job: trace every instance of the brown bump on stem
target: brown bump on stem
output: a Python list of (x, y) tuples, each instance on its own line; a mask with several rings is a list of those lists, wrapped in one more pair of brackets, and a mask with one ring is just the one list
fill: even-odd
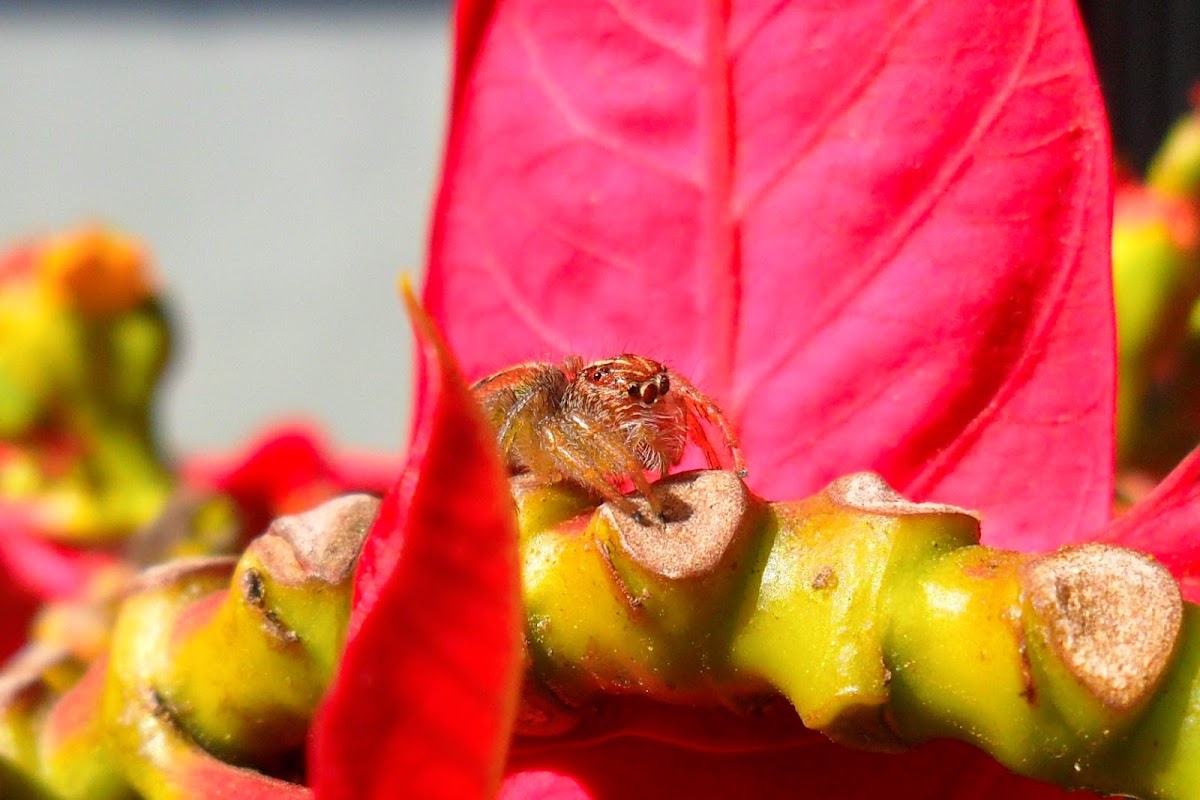
[(837, 479), (828, 485), (825, 490), (826, 495), (833, 503), (848, 508), (869, 513), (891, 516), (905, 516), (935, 514), (961, 514), (979, 520), (977, 513), (956, 506), (934, 503), (916, 503), (905, 498), (897, 492), (876, 472), (859, 472), (850, 474)]
[(90, 661), (107, 647), (118, 601), (126, 586), (111, 588), (111, 595), (97, 599), (64, 600), (45, 605), (38, 611), (29, 634), (30, 640), (45, 644), (54, 644), (67, 648), (81, 661)]
[(1131, 550), (1098, 543), (1063, 548), (1055, 553), (1030, 559), (1022, 568), (1022, 580), (1033, 608), (1044, 625), (1048, 642), (1072, 675), (1095, 697), (1113, 709), (1126, 710), (1140, 704), (1158, 684), (1170, 660), (1182, 621), (1181, 591), (1169, 572), (1150, 556)]
[(351, 576), (366, 536), (378, 512), (380, 500), (367, 494), (351, 494), (330, 500), (304, 513), (280, 517), (273, 521), (265, 534), (254, 541), (247, 550), (256, 555), (275, 581), (289, 585), (298, 585), (314, 577), (330, 585), (340, 584)]
[(1018, 644), (1018, 650), (1020, 661), (1020, 673), (1023, 687), (1020, 695), (1030, 705), (1036, 705), (1039, 701), (1038, 687), (1035, 680), (1026, 637), (1020, 627), (1018, 615), (1013, 615), (1014, 618), (1010, 620), (1017, 631), (1016, 640)]
[(169, 587), (189, 578), (197, 577), (230, 575), (238, 560), (232, 555), (221, 557), (202, 557), (182, 558), (145, 570), (133, 582), (129, 592), (152, 591)]
[[(123, 549), (126, 558), (139, 566), (150, 566), (164, 561), (171, 557), (174, 549), (194, 536), (193, 521), (213, 495), (187, 488), (180, 488), (171, 495), (157, 517), (136, 531), (126, 542)], [(232, 541), (235, 537), (232, 531), (228, 537)]]
[(531, 473), (520, 473), (509, 477), (510, 490), (515, 500), (519, 502), (523, 498), (533, 494), (545, 487), (545, 482), (540, 480)]
[(177, 720), (177, 716), (164, 694), (156, 688), (148, 687), (143, 690), (143, 700), (147, 708), (152, 715), (176, 729), (180, 730)]
[(247, 605), (256, 611), (262, 618), (263, 627), (268, 634), (281, 641), (289, 643), (298, 642), (300, 638), (298, 634), (282, 622), (275, 610), (266, 603), (266, 593), (262, 575), (257, 569), (248, 568), (241, 572), (240, 589)]
[(613, 561), (610, 549), (607, 543), (601, 541), (597, 547), (597, 552), (604, 566), (606, 574), (620, 594), (630, 612), (635, 614), (641, 611), (644, 600), (641, 596), (635, 594), (631, 588), (625, 581)]
[(72, 660), (72, 655), (67, 648), (56, 646), (46, 646), (34, 644), (25, 647), (12, 657), (0, 673), (0, 707), (8, 706), (15, 700), (30, 691), (39, 691), (44, 685), (44, 677), (47, 672)]
[(532, 670), (526, 669), (522, 685), (520, 702), (515, 723), (515, 734), (534, 737), (558, 736), (576, 727), (580, 718), (578, 711), (566, 704), (551, 687), (538, 678)]
[(652, 489), (662, 505), (664, 520), (656, 520), (645, 498), (629, 495), (647, 521), (640, 522), (611, 503), (605, 503), (600, 510), (617, 533), (624, 549), (632, 559), (651, 572), (672, 579), (692, 578), (709, 574), (717, 567), (736, 535), (749, 509), (749, 495), (742, 481), (732, 471), (703, 470), (671, 476), (654, 484)]
[(813, 590), (820, 591), (827, 589), (835, 589), (838, 584), (838, 578), (835, 569), (830, 565), (823, 565), (814, 576), (811, 585)]

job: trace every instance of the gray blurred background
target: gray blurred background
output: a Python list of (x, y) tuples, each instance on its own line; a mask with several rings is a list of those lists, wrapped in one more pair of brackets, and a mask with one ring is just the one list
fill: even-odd
[(232, 447), (273, 418), (303, 416), (321, 421), (333, 437), (350, 446), (398, 452), (405, 436), (411, 389), (409, 334), (394, 289), (400, 269), (418, 270), (423, 261), (427, 214), (438, 164), (449, 68), (448, 6), (440, 3), (162, 3), (0, 4), (0, 242), (97, 218), (139, 235), (152, 249), (175, 314), (181, 342), (161, 409), (164, 433), (173, 452)]

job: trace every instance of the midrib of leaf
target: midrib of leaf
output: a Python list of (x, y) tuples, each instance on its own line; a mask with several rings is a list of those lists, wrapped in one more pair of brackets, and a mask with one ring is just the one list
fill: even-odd
[(704, 194), (702, 227), (703, 242), (699, 250), (701, 282), (708, 288), (707, 356), (706, 389), (718, 398), (727, 400), (732, 395), (736, 341), (740, 316), (741, 264), (738, 230), (733, 207), (733, 105), (730, 54), (728, 49), (730, 0), (706, 0), (704, 48), (702, 60), (701, 120), (706, 129), (702, 187)]

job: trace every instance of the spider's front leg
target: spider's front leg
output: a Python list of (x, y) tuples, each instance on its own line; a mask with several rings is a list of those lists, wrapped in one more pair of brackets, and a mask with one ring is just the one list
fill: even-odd
[(700, 417), (689, 407), (686, 414), (686, 422), (690, 439), (695, 442), (702, 452), (710, 469), (722, 469), (724, 466), (720, 457), (711, 443), (703, 426), (700, 422)]
[(651, 490), (641, 465), (627, 449), (607, 431), (596, 429), (574, 415), (562, 415), (550, 421), (542, 431), (546, 452), (550, 453), (563, 477), (596, 492), (642, 524), (647, 524), (644, 515), (632, 501), (615, 487), (609, 479), (610, 474), (629, 477), (647, 501), (653, 514), (661, 520), (664, 512), (661, 503)]

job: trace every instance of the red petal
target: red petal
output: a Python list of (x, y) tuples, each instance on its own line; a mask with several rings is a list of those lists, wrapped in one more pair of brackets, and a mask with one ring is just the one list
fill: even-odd
[(928, 800), (1004, 800), (1015, 797), (1038, 800), (1088, 800), (1096, 797), (1088, 793), (1068, 793), (1055, 787), (1012, 774), (979, 751), (957, 742), (939, 741), (899, 755), (883, 755), (851, 750), (816, 737), (805, 747), (748, 753), (702, 753), (635, 738), (623, 738), (585, 748), (548, 750), (539, 757), (521, 759), (501, 790), (500, 800), (612, 800), (629, 797), (652, 797), (658, 800), (745, 797), (761, 800), (880, 800)]
[(1144, 498), (1124, 515), (1114, 520), (1099, 538), (1104, 541), (1150, 553), (1160, 560), (1179, 580), (1185, 599), (1191, 602), (1200, 602), (1200, 538), (1196, 535), (1200, 527), (1200, 450), (1195, 450)]
[[(35, 595), (20, 586), (11, 576), (11, 566), (7, 561), (7, 554), (0, 554), (4, 561), (0, 562), (0, 606), (3, 610), (0, 620), (0, 664), (4, 662), (25, 643), (29, 626), (40, 602)], [(0, 530), (0, 537), (8, 536), (6, 532)]]
[(275, 516), (306, 510), (335, 495), (354, 490), (382, 493), (390, 486), (400, 466), (389, 459), (363, 454), (332, 454), (321, 432), (303, 421), (275, 425), (261, 433), (237, 453), (193, 457), (180, 469), (185, 481), (190, 485), (231, 495), (238, 504), (244, 516), (246, 528), (252, 535), (262, 531)]
[(872, 468), (910, 494), (979, 508), (991, 544), (1030, 548), (1076, 541), (1104, 524), (1110, 505), (1114, 358), (1109, 269), (1110, 166), (1102, 106), (1074, 5), (1068, 0), (957, 4), (861, 0), (851, 6), (799, 3), (509, 0), (463, 5), (454, 110), (432, 241), (426, 300), (471, 377), (526, 359), (638, 351), (670, 362), (716, 396), (740, 428), (754, 489), (769, 497), (799, 497), (850, 470)]
[(31, 621), (42, 601), (74, 598), (88, 588), (93, 575), (114, 568), (119, 562), (117, 555), (103, 550), (85, 550), (46, 540), (38, 535), (28, 515), (19, 505), (0, 503), (0, 610), (0, 664), (25, 643)]
[(430, 322), (412, 301), (410, 305), (424, 373), (417, 421), (404, 475), (388, 494), (359, 562), (351, 630), (339, 673), (316, 723), (310, 758), (319, 798), (483, 798), (495, 795), (515, 709), (520, 667), (522, 613), (519, 595), (515, 523), (506, 477), (495, 451), (492, 432)]
[(19, 504), (0, 504), (0, 573), (3, 581), (44, 600), (69, 599), (77, 596), (87, 588), (90, 578), (98, 572), (112, 568), (121, 563), (119, 551), (100, 548), (83, 548), (48, 540), (39, 535), (31, 514), (26, 513)]

